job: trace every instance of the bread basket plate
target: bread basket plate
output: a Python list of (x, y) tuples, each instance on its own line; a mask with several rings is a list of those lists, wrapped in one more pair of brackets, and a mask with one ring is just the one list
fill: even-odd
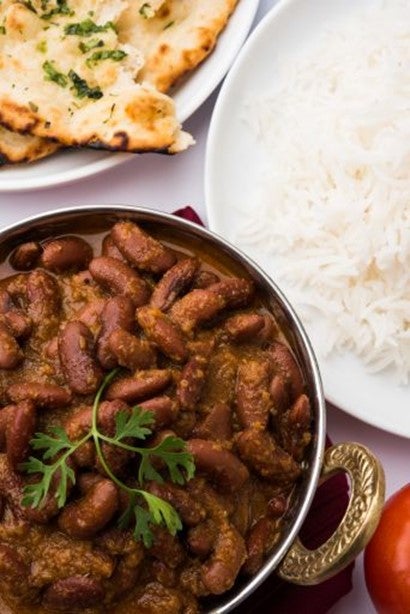
[[(173, 93), (179, 121), (183, 123), (194, 113), (218, 85), (225, 75), (249, 32), (258, 7), (258, 0), (240, 0), (225, 29), (219, 37), (216, 47), (209, 56)], [(31, 164), (22, 164), (0, 168), (0, 192), (19, 192), (65, 184), (91, 176), (121, 164), (135, 154), (116, 153), (83, 149), (81, 150), (62, 151), (50, 157)]]
[[(247, 40), (222, 87), (213, 113), (207, 145), (205, 177), (205, 195), (209, 227), (231, 242), (260, 264), (277, 283), (277, 261), (264, 248), (264, 243), (245, 244), (238, 236), (239, 227), (252, 218), (257, 187), (260, 183), (262, 169), (266, 169), (269, 159), (265, 149), (259, 145), (256, 133), (248, 123), (240, 107), (247, 92), (256, 97), (274, 89), (277, 68), (276, 59), (303, 53), (329, 25), (343, 24), (345, 16), (360, 7), (366, 8), (376, 4), (378, 0), (362, 0), (356, 3), (347, 3), (343, 0), (328, 1), (324, 0), (282, 0), (263, 19)], [(371, 375), (356, 356), (349, 352), (321, 357), (318, 350), (321, 332), (320, 322), (316, 320), (305, 324), (318, 358), (327, 400), (351, 415), (369, 424), (402, 436), (410, 437), (410, 385), (399, 385), (396, 374), (385, 370)], [(282, 289), (289, 298), (290, 291), (281, 283)]]

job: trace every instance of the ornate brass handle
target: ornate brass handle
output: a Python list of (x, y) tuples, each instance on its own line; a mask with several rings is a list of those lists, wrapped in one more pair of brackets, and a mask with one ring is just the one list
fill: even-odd
[(384, 503), (385, 489), (384, 471), (378, 459), (363, 445), (356, 443), (341, 443), (326, 449), (322, 470), (322, 477), (328, 477), (341, 470), (349, 473), (351, 485), (350, 501), (344, 517), (334, 534), (316, 550), (307, 550), (297, 538), (278, 568), (278, 574), (285, 580), (298, 584), (308, 585), (317, 584), (336, 574), (345, 567), (358, 555), (368, 542), (376, 529)]

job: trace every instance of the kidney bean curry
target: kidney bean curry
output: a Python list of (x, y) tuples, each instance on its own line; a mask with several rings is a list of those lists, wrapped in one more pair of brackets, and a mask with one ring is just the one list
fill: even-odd
[(255, 575), (279, 539), (294, 500), (295, 486), (305, 471), (307, 448), (311, 438), (311, 409), (302, 373), (277, 320), (261, 301), (252, 280), (225, 270), (216, 256), (212, 262), (188, 247), (157, 239), (141, 226), (125, 219), (115, 223), (108, 232), (92, 235), (61, 235), (19, 244), (4, 262), (0, 293), (0, 580), (1, 612), (45, 614), (50, 612), (131, 614), (190, 614), (207, 609), (207, 600), (230, 589), (237, 580)]

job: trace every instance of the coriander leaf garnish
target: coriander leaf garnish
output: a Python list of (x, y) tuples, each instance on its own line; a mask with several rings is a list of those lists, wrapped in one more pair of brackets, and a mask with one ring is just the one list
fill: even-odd
[[(174, 436), (168, 436), (159, 444), (154, 448), (151, 448), (151, 454), (162, 458), (167, 467), (171, 480), (175, 483), (182, 485), (188, 480), (192, 478), (195, 471), (195, 467), (192, 455), (186, 451), (186, 446), (183, 440)], [(142, 478), (146, 480), (147, 478)]]
[[(69, 7), (66, 0), (56, 0), (56, 6), (52, 9), (47, 12), (42, 14), (41, 18), (45, 20), (50, 20), (53, 16), (58, 15), (65, 15), (72, 16), (76, 13)], [(43, 11), (47, 7), (47, 3), (42, 3)]]
[(92, 40), (86, 42), (82, 41), (80, 42), (78, 46), (80, 50), (82, 53), (86, 53), (95, 48), (102, 47), (104, 46), (104, 41), (100, 39), (90, 39)]
[(34, 507), (41, 507), (45, 502), (55, 476), (59, 478), (59, 482), (55, 494), (59, 508), (63, 507), (67, 498), (68, 480), (75, 484), (75, 473), (69, 464), (67, 464), (67, 459), (88, 439), (88, 435), (77, 442), (72, 442), (68, 437), (65, 431), (60, 427), (51, 427), (50, 430), (51, 435), (40, 433), (36, 433), (30, 443), (33, 450), (44, 450), (43, 455), (43, 460), (48, 460), (61, 454), (53, 464), (45, 464), (43, 461), (31, 456), (27, 462), (21, 464), (20, 468), (30, 474), (38, 474), (42, 475), (42, 479), (38, 482), (25, 486), (22, 505)]
[(74, 70), (69, 70), (68, 76), (73, 84), (71, 88), (75, 93), (76, 96), (81, 99), (85, 97), (96, 100), (104, 96), (99, 86), (94, 87), (90, 87), (85, 79), (81, 78)]
[(64, 29), (64, 33), (67, 35), (72, 35), (86, 37), (90, 36), (91, 34), (105, 32), (111, 29), (116, 31), (113, 22), (109, 21), (102, 25), (99, 25), (90, 19), (86, 19), (81, 22), (75, 23), (67, 24)]
[(119, 49), (113, 49), (109, 50), (103, 50), (94, 52), (86, 61), (87, 66), (91, 67), (101, 61), (108, 59), (114, 61), (120, 61), (125, 58), (128, 54), (124, 51)]
[[(63, 428), (56, 426), (50, 428), (48, 433), (36, 433), (30, 443), (34, 451), (42, 451), (42, 459), (32, 456), (19, 467), (29, 474), (36, 474), (40, 476), (39, 482), (26, 485), (24, 489), (23, 505), (35, 508), (43, 506), (52, 491), (60, 509), (67, 502), (69, 481), (75, 485), (75, 474), (69, 462), (70, 456), (81, 446), (89, 440), (93, 441), (98, 459), (108, 477), (123, 491), (128, 494), (128, 506), (117, 522), (122, 529), (133, 525), (133, 535), (136, 540), (142, 540), (146, 547), (151, 547), (153, 540), (152, 525), (164, 525), (173, 536), (182, 528), (181, 521), (175, 509), (167, 502), (143, 489), (144, 482), (151, 481), (163, 482), (164, 478), (153, 463), (153, 459), (160, 460), (171, 481), (181, 485), (193, 477), (195, 469), (192, 455), (187, 452), (186, 445), (182, 439), (174, 436), (167, 437), (155, 447), (137, 447), (132, 440), (144, 440), (151, 434), (154, 421), (154, 414), (139, 407), (132, 408), (131, 412), (121, 411), (116, 414), (114, 436), (107, 436), (98, 429), (98, 410), (105, 389), (120, 370), (116, 369), (107, 375), (95, 396), (92, 413), (92, 422), (90, 430), (79, 441), (71, 441)], [(138, 480), (136, 487), (126, 484), (115, 475), (105, 458), (102, 449), (103, 442), (139, 455)]]
[(146, 428), (153, 425), (154, 419), (152, 412), (144, 411), (137, 407), (133, 407), (130, 415), (122, 411), (116, 414), (115, 420), (116, 430), (113, 440), (114, 441), (118, 442), (128, 437), (133, 437), (144, 440), (152, 432), (150, 428)]
[(49, 61), (45, 61), (42, 66), (45, 74), (45, 80), (54, 82), (62, 87), (67, 87), (67, 76), (55, 68), (54, 63)]
[[(129, 503), (126, 509), (120, 518), (118, 524), (121, 529), (125, 529), (134, 523), (133, 535), (137, 541), (142, 540), (145, 546), (149, 548), (153, 542), (153, 535), (150, 526), (153, 522), (158, 525), (165, 524), (169, 532), (174, 536), (178, 531), (182, 529), (182, 524), (180, 519), (174, 508), (170, 504), (156, 496), (144, 491), (130, 493)], [(147, 505), (147, 509), (138, 504), (138, 493), (142, 496)]]

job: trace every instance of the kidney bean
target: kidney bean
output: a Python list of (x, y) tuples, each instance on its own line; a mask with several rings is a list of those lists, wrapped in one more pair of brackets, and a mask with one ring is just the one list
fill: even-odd
[(105, 289), (113, 294), (127, 296), (133, 301), (135, 306), (140, 306), (148, 302), (151, 292), (147, 283), (128, 265), (114, 258), (106, 256), (102, 256), (93, 259), (90, 263), (89, 268), (91, 274), (94, 280)]
[(230, 317), (225, 322), (223, 328), (225, 335), (230, 342), (237, 343), (241, 343), (254, 340), (255, 336), (263, 327), (265, 323), (263, 315), (256, 313), (241, 313)]
[(104, 479), (99, 473), (89, 472), (83, 472), (79, 474), (77, 481), (77, 485), (79, 490), (82, 495), (86, 495), (91, 488)]
[(235, 581), (241, 567), (246, 557), (246, 550), (243, 538), (233, 526), (226, 522), (222, 526), (218, 527), (218, 533), (214, 551), (209, 560), (203, 563), (201, 577), (204, 584), (211, 594), (221, 594), (231, 588)]
[[(250, 523), (252, 520), (253, 503), (255, 496), (250, 480), (248, 481), (240, 491), (235, 494), (235, 499), (233, 504), (234, 508), (233, 512), (230, 517), (230, 521), (242, 536), (245, 536), (248, 530)], [(256, 503), (255, 508), (259, 510)]]
[(310, 425), (311, 421), (311, 415), (310, 402), (308, 398), (305, 394), (301, 394), (287, 411), (279, 416), (278, 421), (280, 436), (281, 446), (298, 461), (302, 460), (306, 446), (310, 443), (311, 439)]
[(186, 360), (188, 355), (185, 339), (181, 331), (168, 317), (159, 310), (148, 305), (137, 310), (137, 319), (140, 326), (149, 340), (156, 344), (160, 351), (177, 362), (182, 362)]
[(0, 290), (0, 322), (6, 325), (14, 337), (19, 338), (26, 338), (31, 334), (32, 323), (30, 319), (21, 309), (17, 308), (12, 299), (11, 295), (5, 290)]
[(193, 433), (194, 437), (202, 439), (218, 441), (229, 441), (232, 437), (232, 411), (230, 406), (222, 402), (216, 402), (213, 406), (203, 420), (194, 427)]
[(226, 303), (225, 299), (209, 289), (194, 289), (178, 300), (173, 304), (169, 312), (171, 319), (187, 334), (191, 334), (195, 328), (207, 322), (216, 316), (225, 307)]
[(288, 499), (285, 495), (280, 493), (271, 498), (268, 502), (268, 515), (272, 518), (276, 519), (282, 517), (288, 509)]
[(277, 528), (277, 522), (268, 516), (264, 516), (257, 521), (251, 529), (246, 540), (247, 558), (242, 568), (243, 572), (249, 575), (253, 575), (257, 573), (262, 566), (266, 555), (278, 540), (280, 534)]
[(214, 549), (218, 531), (218, 528), (212, 519), (208, 519), (190, 528), (187, 534), (187, 541), (189, 548), (193, 553), (201, 558), (207, 557), (212, 551)]
[(138, 226), (134, 223), (129, 221), (122, 221), (115, 224), (111, 231), (111, 236), (116, 246), (132, 265), (141, 270), (156, 273), (162, 273), (168, 270), (175, 264), (176, 258), (175, 254), (168, 248), (145, 232)]
[(151, 306), (164, 311), (168, 310), (175, 301), (178, 296), (182, 293), (190, 286), (199, 267), (201, 262), (196, 258), (185, 258), (177, 263), (167, 271), (157, 284), (152, 294), (150, 302)]
[(106, 392), (106, 397), (108, 400), (121, 399), (129, 403), (133, 403), (150, 397), (164, 390), (171, 383), (171, 373), (169, 370), (151, 369), (152, 370), (139, 371), (132, 377), (121, 378), (113, 382), (108, 388)]
[(0, 586), (9, 594), (13, 595), (19, 602), (21, 598), (33, 598), (36, 591), (29, 586), (29, 565), (23, 559), (15, 549), (5, 544), (0, 544)]
[(35, 270), (30, 273), (27, 278), (27, 287), (28, 315), (31, 319), (36, 329), (36, 332), (39, 338), (48, 339), (53, 332), (57, 329), (59, 322), (59, 316), (61, 301), (60, 290), (57, 281), (47, 272), (40, 270)]
[(292, 399), (294, 399), (303, 393), (304, 383), (302, 375), (298, 365), (294, 357), (288, 347), (277, 341), (273, 341), (268, 349), (270, 357), (272, 361), (277, 374), (282, 376), (290, 388)]
[(64, 428), (68, 436), (72, 441), (76, 441), (82, 438), (89, 429), (90, 429), (92, 421), (92, 406), (83, 406), (78, 409), (69, 415), (64, 424)]
[(96, 362), (93, 356), (93, 338), (89, 329), (81, 322), (68, 322), (59, 334), (58, 341), (59, 357), (63, 373), (68, 385), (73, 392), (84, 395), (92, 393), (98, 389), (103, 377), (103, 372)]
[(68, 504), (59, 515), (58, 522), (60, 529), (71, 537), (82, 539), (87, 539), (92, 537), (106, 525), (117, 511), (119, 502), (117, 488), (111, 480), (107, 479), (103, 479), (92, 486), (83, 498)]
[(152, 428), (156, 430), (165, 426), (173, 422), (178, 412), (178, 406), (169, 396), (162, 396), (158, 397), (155, 397), (139, 403), (139, 407), (154, 414), (154, 424)]
[(270, 386), (270, 394), (272, 401), (271, 413), (274, 415), (278, 415), (284, 412), (289, 405), (290, 401), (290, 392), (289, 388), (281, 375), (275, 375), (272, 379)]
[(58, 509), (57, 503), (52, 492), (49, 494), (43, 506), (39, 508), (35, 509), (28, 507), (22, 506), (23, 492), (25, 484), (20, 474), (14, 471), (5, 454), (0, 454), (0, 493), (9, 503), (16, 518), (28, 520), (26, 521), (42, 524), (47, 524), (53, 516), (57, 515)]
[(240, 489), (249, 477), (249, 472), (243, 463), (232, 453), (224, 449), (217, 443), (211, 441), (199, 439), (190, 439), (187, 443), (187, 449), (193, 456), (197, 470), (204, 473), (222, 489), (228, 492), (234, 492)]
[(282, 482), (293, 481), (300, 475), (301, 469), (294, 459), (288, 453), (278, 446), (272, 437), (266, 432), (260, 429), (251, 428), (241, 432), (236, 439), (236, 444), (241, 458), (245, 462), (255, 471), (264, 478), (282, 483)]
[(255, 288), (252, 280), (233, 277), (231, 278), (227, 278), (212, 285), (208, 286), (208, 290), (214, 293), (224, 301), (227, 308), (238, 308), (247, 306), (254, 296)]
[(6, 451), (8, 460), (13, 468), (17, 469), (19, 464), (25, 460), (28, 454), (30, 441), (34, 434), (36, 423), (36, 412), (34, 404), (29, 400), (20, 402), (16, 405), (8, 420), (6, 434)]
[(48, 409), (53, 409), (66, 406), (71, 402), (71, 393), (63, 387), (57, 385), (33, 382), (23, 382), (10, 385), (6, 390), (7, 397), (13, 402), (17, 403), (24, 400), (32, 400), (36, 407)]
[(104, 368), (111, 369), (117, 365), (117, 361), (110, 348), (109, 340), (112, 332), (121, 329), (130, 332), (133, 328), (135, 323), (134, 316), (134, 305), (132, 300), (127, 296), (117, 296), (107, 300), (101, 314), (101, 329), (97, 341), (97, 354), (99, 362)]
[(101, 255), (117, 259), (127, 264), (127, 260), (122, 254), (115, 244), (112, 237), (110, 233), (103, 238), (102, 244), (102, 248)]
[(4, 369), (8, 370), (13, 369), (21, 363), (24, 358), (24, 354), (13, 336), (6, 325), (0, 322), (0, 369)]
[(91, 246), (85, 240), (80, 237), (74, 236), (65, 236), (48, 241), (43, 244), (43, 252), (40, 258), (40, 264), (47, 270), (57, 273), (61, 273), (69, 271), (78, 271), (86, 269), (93, 256), (93, 251)]
[(264, 324), (260, 331), (255, 335), (254, 342), (264, 347), (268, 344), (272, 342), (274, 338), (278, 333), (278, 328), (276, 324), (271, 315), (267, 314), (263, 314)]
[(37, 263), (42, 251), (42, 246), (37, 242), (31, 241), (18, 245), (10, 255), (9, 262), (14, 269), (20, 271), (27, 271), (33, 268)]
[(99, 330), (100, 326), (100, 320), (101, 314), (106, 303), (106, 299), (96, 298), (88, 303), (81, 309), (75, 314), (74, 320), (79, 321), (86, 325), (94, 334)]
[(171, 504), (176, 510), (180, 516), (183, 523), (191, 527), (197, 525), (204, 520), (206, 516), (206, 512), (202, 505), (198, 502), (185, 490), (173, 484), (167, 483), (160, 484), (156, 482), (150, 482), (147, 486), (148, 491)]
[(117, 364), (133, 371), (137, 369), (148, 369), (156, 366), (156, 352), (150, 343), (146, 340), (138, 337), (122, 329), (119, 329), (112, 332), (109, 337), (108, 342), (109, 349), (115, 358)]
[(220, 277), (216, 273), (206, 270), (200, 270), (195, 277), (193, 284), (194, 288), (200, 289), (204, 289), (220, 281)]
[(13, 336), (18, 339), (25, 339), (29, 337), (32, 329), (32, 323), (30, 318), (24, 314), (21, 310), (17, 309), (13, 309), (3, 314), (0, 321), (2, 321), (10, 331)]
[(236, 396), (236, 413), (239, 421), (243, 428), (254, 426), (266, 428), (269, 416), (269, 411), (272, 405), (269, 389), (271, 370), (269, 360), (264, 360), (244, 359), (239, 365), (235, 392)]
[(195, 408), (200, 398), (205, 381), (208, 361), (204, 356), (198, 355), (193, 355), (188, 361), (182, 370), (180, 379), (177, 386), (177, 397), (182, 410), (193, 411)]
[(42, 603), (44, 608), (56, 611), (71, 612), (95, 606), (101, 603), (104, 597), (105, 593), (104, 589), (100, 580), (86, 576), (76, 575), (67, 578), (59, 579), (48, 587), (44, 593)]

